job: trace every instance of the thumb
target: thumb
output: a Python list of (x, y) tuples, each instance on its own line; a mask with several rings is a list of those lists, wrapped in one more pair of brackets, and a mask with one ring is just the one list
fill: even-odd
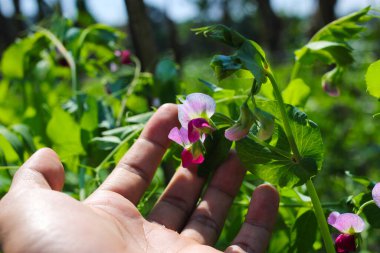
[(15, 174), (11, 186), (11, 190), (18, 188), (18, 189), (39, 188), (56, 190), (60, 191), (62, 189), (64, 182), (64, 169), (62, 164), (59, 159), (58, 155), (52, 150), (48, 148), (42, 148), (33, 154), (19, 169)]

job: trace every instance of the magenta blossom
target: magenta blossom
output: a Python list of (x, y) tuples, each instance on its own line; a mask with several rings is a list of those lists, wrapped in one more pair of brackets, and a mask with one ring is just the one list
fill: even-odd
[(372, 196), (374, 201), (379, 208), (380, 206), (380, 183), (377, 183), (374, 187), (372, 191)]
[(361, 217), (355, 214), (349, 213), (345, 213), (341, 214), (338, 212), (332, 212), (328, 218), (328, 223), (342, 233), (335, 240), (335, 247), (338, 253), (348, 253), (356, 250), (355, 234), (363, 231), (365, 227), (365, 224)]
[(116, 50), (114, 54), (115, 54), (115, 56), (119, 57), (121, 64), (126, 65), (128, 65), (132, 63), (131, 56), (131, 52), (128, 50)]
[(335, 240), (335, 246), (337, 253), (347, 253), (356, 251), (356, 248), (355, 235), (344, 234), (340, 234)]
[[(168, 138), (174, 141), (180, 145), (184, 147), (184, 148), (181, 154), (182, 165), (184, 168), (188, 168), (192, 166), (193, 165), (200, 164), (204, 161), (204, 157), (202, 153), (202, 147), (201, 143), (197, 144), (197, 143), (192, 144), (189, 140), (188, 135), (188, 130), (184, 128), (179, 129), (176, 127), (170, 131)], [(203, 141), (203, 139), (200, 139), (200, 141)]]
[(178, 106), (178, 117), (182, 127), (188, 130), (188, 138), (191, 143), (194, 143), (203, 138), (205, 134), (210, 134), (214, 129), (210, 118), (214, 114), (216, 105), (215, 101), (210, 96), (200, 93), (195, 93), (188, 95), (181, 105)]

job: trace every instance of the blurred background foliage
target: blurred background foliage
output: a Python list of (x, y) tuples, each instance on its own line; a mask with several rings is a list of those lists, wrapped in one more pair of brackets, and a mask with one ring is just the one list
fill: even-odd
[[(0, 0), (0, 51), (1, 59), (0, 86), (0, 195), (7, 193), (13, 173), (36, 149), (46, 146), (54, 148), (60, 156), (66, 168), (66, 183), (63, 191), (82, 200), (98, 186), (133, 142), (154, 110), (161, 104), (168, 102), (175, 103), (177, 95), (198, 92), (210, 93), (218, 102), (221, 110), (236, 119), (241, 99), (235, 96), (243, 93), (237, 90), (235, 95), (228, 90), (213, 93), (200, 79), (213, 83), (218, 83), (209, 64), (213, 54), (230, 54), (230, 48), (195, 35), (189, 29), (217, 23), (228, 25), (263, 46), (280, 85), (285, 88), (290, 79), (294, 58), (294, 51), (301, 47), (322, 27), (338, 17), (337, 10), (344, 0), (308, 0), (312, 7), (307, 14), (279, 11), (274, 0), (182, 0), (194, 9), (191, 18), (179, 18), (166, 8), (158, 8), (154, 1), (131, 0), (119, 1), (106, 1), (108, 5), (123, 5), (125, 17), (115, 26), (102, 25), (93, 7), (102, 1)], [(378, 101), (366, 93), (365, 74), (369, 64), (380, 58), (380, 21), (375, 19), (366, 24), (366, 30), (351, 44), (355, 61), (344, 73), (340, 88), (340, 96), (331, 97), (321, 89), (321, 76), (330, 68), (320, 62), (301, 66), (299, 74), (311, 91), (303, 110), (320, 126), (325, 147), (325, 159), (322, 172), (314, 181), (327, 210), (348, 211), (364, 198), (360, 193), (367, 191), (375, 181), (380, 181), (379, 164), (380, 151), (379, 118), (372, 115), (380, 111)], [(279, 220), (268, 252), (323, 252), (314, 216), (310, 214), (310, 206), (303, 186), (293, 190), (281, 189), (282, 201)], [(217, 246), (222, 249), (228, 245), (238, 230), (254, 187), (261, 181), (249, 173), (233, 206)], [(149, 190), (138, 206), (144, 215), (148, 212), (179, 164), (179, 148), (173, 144), (165, 156)], [(373, 229), (364, 232), (361, 252), (379, 252), (380, 231)], [(71, 2), (71, 15), (67, 13), (67, 2)], [(173, 1), (162, 1), (161, 6), (173, 4)], [(235, 85), (233, 78), (223, 85)], [(379, 7), (379, 1), (368, 1), (375, 6)], [(310, 229), (302, 229), (306, 221)], [(309, 240), (302, 240), (304, 234)]]

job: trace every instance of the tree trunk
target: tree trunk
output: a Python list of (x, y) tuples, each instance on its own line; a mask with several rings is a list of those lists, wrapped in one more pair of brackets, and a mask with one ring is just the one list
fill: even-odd
[(269, 0), (255, 0), (258, 4), (258, 11), (261, 18), (263, 22), (263, 26), (261, 28), (261, 37), (263, 38), (264, 42), (271, 52), (276, 52), (281, 51), (281, 38), (283, 27), (282, 21), (275, 13), (272, 8)]
[(309, 32), (310, 36), (311, 36), (316, 33), (319, 29), (336, 19), (335, 12), (335, 6), (337, 2), (337, 0), (318, 0), (318, 8), (314, 15), (313, 15), (311, 27)]
[(182, 53), (181, 46), (178, 40), (178, 35), (176, 26), (174, 22), (166, 15), (165, 14), (166, 24), (167, 22), (168, 31), (170, 46), (173, 51), (174, 57), (176, 63), (181, 64), (182, 60)]
[(143, 71), (149, 71), (153, 73), (157, 59), (157, 51), (152, 30), (151, 24), (149, 20), (143, 0), (125, 0), (126, 5), (129, 19), (129, 29), (131, 34), (132, 40), (136, 55), (140, 59)]

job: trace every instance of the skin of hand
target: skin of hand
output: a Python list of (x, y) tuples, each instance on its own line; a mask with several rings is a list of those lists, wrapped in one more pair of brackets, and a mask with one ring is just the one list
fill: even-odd
[[(203, 253), (221, 252), (212, 247), (220, 233), (229, 208), (242, 183), (245, 171), (234, 153), (217, 169), (202, 198), (198, 201), (206, 179), (196, 176), (196, 168), (187, 169), (179, 168), (149, 215), (144, 219), (135, 206), (149, 185), (157, 167), (170, 143), (167, 137), (171, 128), (178, 125), (176, 105), (168, 104), (160, 107), (147, 124), (141, 135), (101, 186), (82, 203), (61, 192), (64, 182), (64, 169), (56, 153), (48, 148), (40, 149), (16, 172), (10, 189), (0, 202), (0, 242), (4, 253), (67, 253), (78, 252), (82, 253), (157, 252), (199, 252)], [(268, 244), (277, 214), (279, 199), (277, 191), (269, 185), (261, 185), (254, 192), (245, 221), (233, 242), (225, 251), (230, 253), (251, 252), (259, 253), (264, 252)]]

